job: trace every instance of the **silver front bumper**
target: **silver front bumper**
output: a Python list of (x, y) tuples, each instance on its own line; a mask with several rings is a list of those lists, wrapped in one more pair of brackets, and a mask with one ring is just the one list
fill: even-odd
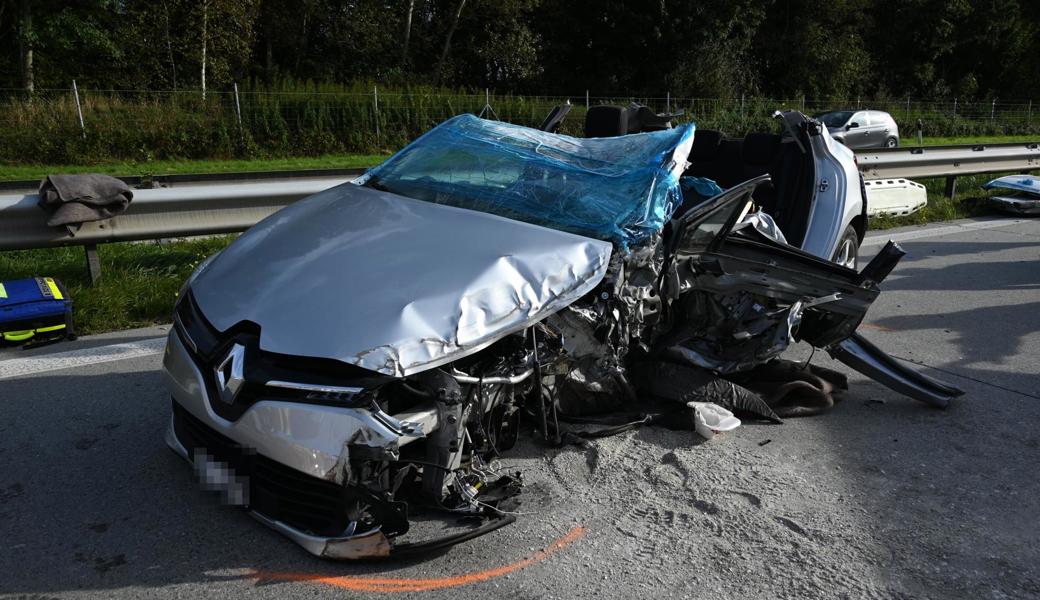
[[(348, 463), (350, 445), (365, 445), (379, 448), (394, 455), (401, 446), (436, 428), (436, 412), (418, 411), (408, 415), (409, 420), (423, 425), (412, 435), (399, 435), (368, 409), (324, 406), (293, 402), (259, 400), (234, 422), (223, 419), (211, 410), (203, 377), (175, 330), (170, 331), (163, 361), (163, 376), (175, 402), (210, 428), (238, 444), (255, 450), (259, 454), (313, 477), (343, 483)], [(251, 510), (250, 514), (263, 523), (285, 535), (314, 555), (328, 558), (345, 559), (388, 556), (391, 546), (382, 531), (344, 532), (344, 536), (330, 537), (316, 536)], [(193, 462), (193, 458), (178, 438), (171, 418), (165, 438), (167, 445), (187, 461)]]

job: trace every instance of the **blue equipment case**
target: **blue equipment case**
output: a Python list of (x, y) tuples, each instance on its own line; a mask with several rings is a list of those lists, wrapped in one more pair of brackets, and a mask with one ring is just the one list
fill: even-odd
[(75, 339), (73, 321), (73, 304), (66, 291), (59, 281), (49, 277), (35, 277), (26, 279), (0, 282), (0, 339), (7, 343), (19, 344), (26, 342), (34, 345), (64, 338)]

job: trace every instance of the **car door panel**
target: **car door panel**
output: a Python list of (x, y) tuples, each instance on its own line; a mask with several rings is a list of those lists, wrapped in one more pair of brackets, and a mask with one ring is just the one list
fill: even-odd
[[(817, 257), (772, 239), (753, 227), (736, 227), (748, 209), (754, 189), (767, 178), (761, 177), (731, 189), (687, 214), (672, 230), (662, 277), (661, 297), (671, 305), (684, 295), (694, 292), (726, 297), (742, 294), (771, 299), (788, 308), (774, 313), (777, 319), (787, 319), (795, 338), (827, 350), (833, 357), (893, 390), (934, 406), (944, 406), (963, 391), (928, 378), (902, 365), (855, 333), (870, 306), (880, 293), (879, 285), (906, 253), (890, 241), (868, 265), (858, 272)], [(677, 338), (665, 336), (667, 345), (677, 344)]]

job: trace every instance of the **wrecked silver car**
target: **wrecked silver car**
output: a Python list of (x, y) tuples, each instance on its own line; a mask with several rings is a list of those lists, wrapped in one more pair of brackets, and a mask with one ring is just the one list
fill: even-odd
[[(318, 556), (341, 559), (389, 556), (449, 546), (509, 524), (522, 482), (519, 474), (504, 472), (495, 461), (528, 430), (552, 444), (572, 443), (654, 422), (692, 428), (689, 401), (708, 401), (755, 418), (774, 420), (826, 411), (829, 388), (844, 384), (834, 371), (788, 369), (779, 357), (792, 341), (805, 341), (899, 392), (940, 408), (961, 392), (903, 367), (854, 332), (903, 252), (891, 242), (860, 272), (828, 260), (839, 240), (844, 211), (816, 193), (812, 136), (827, 135), (821, 125), (796, 113), (787, 113), (784, 167), (723, 190), (691, 169), (692, 125), (616, 137), (579, 139), (462, 115), (438, 126), (354, 183), (337, 186), (290, 206), (258, 224), (195, 272), (178, 301), (163, 365), (174, 406), (166, 443), (194, 466), (201, 483)], [(465, 521), (428, 539), (415, 531), (419, 516), (442, 514)], [(814, 402), (763, 383), (820, 380)], [(789, 241), (788, 230), (800, 239), (826, 232), (830, 246), (814, 255)]]
[(992, 205), (1001, 211), (1012, 214), (1029, 216), (1040, 215), (1040, 177), (1026, 174), (1004, 176), (992, 180), (981, 186), (987, 190), (1009, 190), (1012, 194), (991, 196), (989, 200)]

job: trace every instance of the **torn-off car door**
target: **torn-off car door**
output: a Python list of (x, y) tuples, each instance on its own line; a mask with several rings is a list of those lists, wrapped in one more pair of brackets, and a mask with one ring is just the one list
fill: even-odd
[(854, 333), (880, 290), (878, 285), (906, 253), (890, 241), (861, 272), (812, 256), (771, 236), (768, 228), (754, 226), (762, 220), (743, 220), (752, 205), (752, 192), (769, 178), (763, 175), (728, 190), (685, 214), (681, 220), (672, 224), (661, 290), (671, 327), (655, 341), (656, 350), (680, 361), (723, 374), (741, 372), (779, 356), (792, 340), (800, 340), (827, 350), (835, 358), (891, 389), (940, 408), (963, 392), (908, 369)]

